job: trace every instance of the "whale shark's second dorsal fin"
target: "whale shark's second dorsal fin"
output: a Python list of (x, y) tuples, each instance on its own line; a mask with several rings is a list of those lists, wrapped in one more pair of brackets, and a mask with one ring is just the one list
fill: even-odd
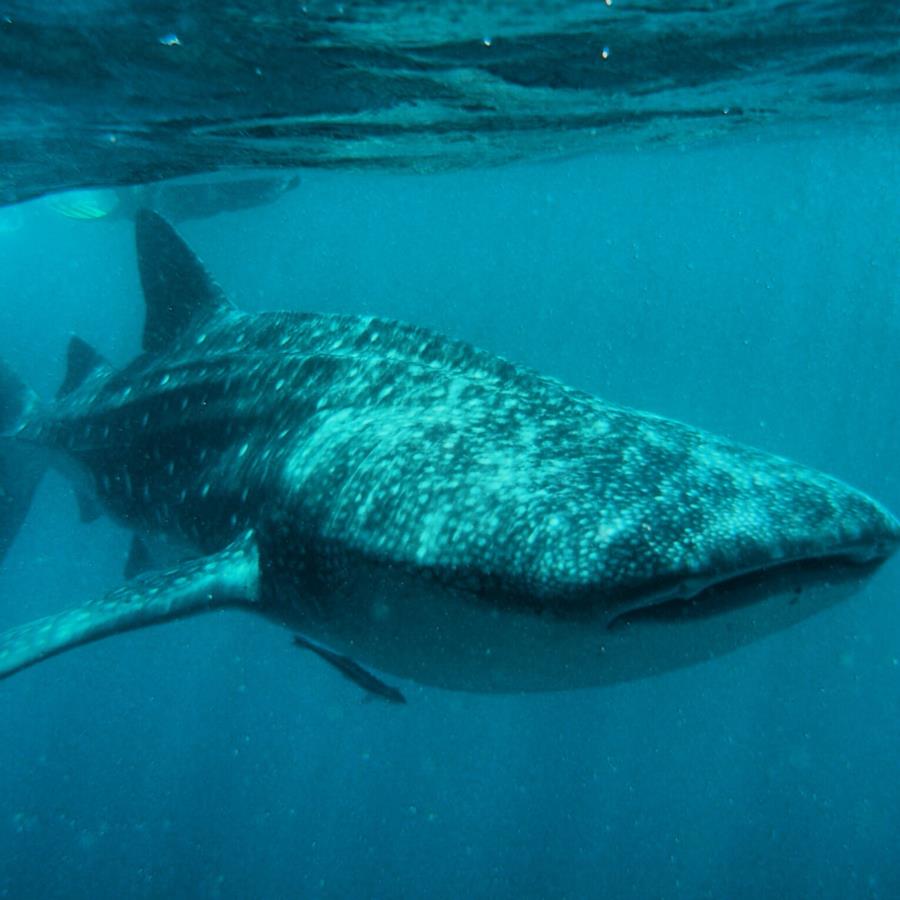
[(99, 373), (105, 375), (112, 371), (110, 364), (92, 347), (88, 343), (76, 336), (72, 336), (69, 343), (67, 355), (67, 366), (64, 379), (57, 392), (57, 399), (65, 397), (83, 384), (92, 374)]
[(136, 215), (136, 241), (139, 269), (146, 305), (146, 314), (143, 338), (143, 349), (148, 352), (162, 352), (198, 319), (221, 309), (233, 308), (218, 285), (213, 280), (198, 258), (166, 220), (156, 213), (143, 208)]

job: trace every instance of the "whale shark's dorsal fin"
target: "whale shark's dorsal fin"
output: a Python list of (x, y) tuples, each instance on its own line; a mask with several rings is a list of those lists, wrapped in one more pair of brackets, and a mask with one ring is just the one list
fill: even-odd
[(110, 364), (89, 344), (77, 336), (72, 336), (68, 345), (66, 373), (64, 379), (57, 392), (57, 399), (65, 397), (84, 383), (91, 374), (98, 373), (106, 374), (112, 371)]
[(192, 322), (217, 310), (234, 308), (213, 280), (199, 259), (164, 218), (150, 210), (142, 209), (136, 215), (136, 244), (140, 277), (146, 304), (146, 314), (143, 338), (143, 349), (148, 352), (161, 352), (189, 328)]

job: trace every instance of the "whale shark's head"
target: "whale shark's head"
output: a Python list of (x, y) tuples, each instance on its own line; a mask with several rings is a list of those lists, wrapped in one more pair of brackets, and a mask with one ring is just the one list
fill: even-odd
[[(891, 556), (900, 544), (900, 523), (882, 507), (846, 487), (848, 504), (827, 510), (823, 506), (815, 516), (808, 516), (806, 531), (797, 527), (796, 519), (784, 530), (776, 523), (760, 531), (738, 527), (721, 536), (715, 554), (700, 561), (690, 555), (661, 574), (633, 583), (607, 622), (610, 630), (656, 625), (686, 624), (701, 618), (720, 618), (724, 627), (734, 627), (727, 620), (747, 607), (768, 605), (770, 613), (774, 596), (806, 617), (844, 597)], [(774, 619), (766, 630), (774, 630), (781, 626)], [(759, 608), (752, 615), (761, 616)]]
[[(546, 418), (535, 417), (529, 432), (531, 453), (509, 453), (501, 441), (512, 431), (494, 428), (495, 440), (472, 442), (480, 454), (465, 456), (466, 466), (454, 469), (441, 458), (441, 443), (434, 442), (426, 462), (443, 476), (397, 477), (405, 454), (393, 453), (383, 472), (392, 488), (367, 522), (375, 555), (388, 543), (396, 580), (376, 598), (369, 584), (355, 618), (365, 620), (345, 646), (372, 650), (366, 659), (385, 669), (444, 686), (475, 690), (540, 690), (582, 687), (649, 676), (718, 656), (809, 618), (852, 594), (900, 545), (900, 523), (880, 504), (840, 481), (777, 456), (744, 447), (669, 420), (597, 404), (569, 418), (564, 436), (543, 437)], [(429, 580), (450, 591), (428, 591)]]
[(716, 552), (701, 561), (688, 555), (668, 570), (636, 583), (606, 620), (604, 653), (608, 653), (611, 680), (639, 677), (706, 660), (803, 621), (854, 595), (900, 545), (900, 522), (872, 499), (835, 482), (825, 491), (817, 480), (812, 485), (801, 477), (772, 499), (772, 520), (766, 528), (754, 523), (752, 515), (740, 524), (727, 515), (717, 521), (714, 512), (709, 522), (710, 534), (717, 537)]
[(790, 584), (794, 594), (818, 584), (866, 573), (888, 558), (900, 543), (900, 524), (886, 509), (866, 495), (837, 480), (779, 458), (716, 440), (714, 449), (702, 446), (686, 456), (679, 470), (668, 478), (666, 491), (647, 504), (631, 507), (638, 513), (627, 528), (600, 550), (607, 578), (612, 573), (614, 623), (652, 619), (663, 621), (727, 611), (739, 593), (749, 603), (755, 594), (763, 599), (772, 587)]
[[(900, 547), (900, 522), (880, 504), (842, 482), (780, 458), (687, 429), (682, 450), (667, 467), (659, 457), (643, 478), (629, 465), (612, 475), (605, 491), (616, 499), (597, 516), (595, 503), (584, 498), (582, 515), (557, 516), (542, 536), (540, 611), (579, 619), (604, 658), (603, 681), (616, 681), (660, 672), (716, 656), (801, 621), (852, 595)], [(675, 440), (681, 426), (662, 421), (656, 424)]]
[[(409, 618), (400, 618), (399, 587), (385, 593), (386, 634), (367, 618), (366, 633), (354, 637), (364, 643), (373, 627), (380, 643), (371, 661), (425, 681), (474, 690), (564, 689), (640, 678), (716, 657), (809, 618), (853, 594), (900, 545), (900, 523), (878, 502), (836, 479), (790, 461), (667, 420), (632, 411), (597, 407), (598, 420), (586, 415), (570, 429), (572, 453), (558, 440), (552, 453), (541, 453), (539, 425), (531, 432), (536, 450), (524, 465), (508, 454), (500, 467), (502, 448), (484, 453), (466, 473), (470, 480), (445, 491), (424, 479), (409, 480), (410, 487), (427, 494), (429, 504), (419, 503), (420, 522), (409, 512), (403, 534), (416, 547), (444, 556), (445, 565), (430, 567), (440, 583), (456, 592), (424, 622), (423, 587), (410, 587)], [(410, 651), (396, 648), (392, 634), (421, 627)], [(600, 447), (589, 443), (601, 415), (606, 425)], [(446, 539), (426, 544), (425, 537), (436, 521)], [(407, 511), (404, 489), (397, 493), (399, 508)]]

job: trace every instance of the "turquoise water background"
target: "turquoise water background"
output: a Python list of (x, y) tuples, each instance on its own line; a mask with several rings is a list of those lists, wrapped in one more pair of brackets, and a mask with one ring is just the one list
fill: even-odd
[[(730, 897), (896, 897), (900, 891), (900, 562), (893, 560), (851, 602), (732, 656), (646, 682), (567, 694), (520, 697), (463, 695), (405, 685), (407, 708), (360, 703), (358, 692), (310, 655), (296, 652), (286, 632), (237, 613), (217, 614), (118, 637), (54, 659), (0, 685), (0, 897)], [(465, 339), (609, 399), (689, 422), (827, 470), (900, 510), (900, 164), (895, 131), (832, 127), (813, 133), (687, 149), (625, 151), (556, 162), (435, 176), (305, 173), (301, 187), (274, 206), (183, 225), (182, 232), (231, 296), (246, 310), (285, 308), (376, 314), (410, 320)], [(75, 331), (120, 364), (138, 352), (142, 311), (129, 223), (62, 220), (39, 203), (22, 208), (0, 239), (0, 330), (4, 357), (46, 396), (61, 381), (67, 337)], [(106, 521), (82, 526), (65, 482), (48, 477), (0, 577), (0, 625), (5, 627), (94, 596), (120, 581), (128, 537)]]

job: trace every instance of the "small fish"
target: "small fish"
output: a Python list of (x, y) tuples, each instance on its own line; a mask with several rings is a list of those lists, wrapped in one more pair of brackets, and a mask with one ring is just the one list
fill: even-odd
[(313, 652), (340, 672), (364, 690), (368, 695), (380, 697), (391, 703), (406, 704), (406, 699), (400, 690), (385, 683), (347, 656), (341, 655), (315, 644), (300, 635), (294, 635), (294, 641), (295, 645)]

